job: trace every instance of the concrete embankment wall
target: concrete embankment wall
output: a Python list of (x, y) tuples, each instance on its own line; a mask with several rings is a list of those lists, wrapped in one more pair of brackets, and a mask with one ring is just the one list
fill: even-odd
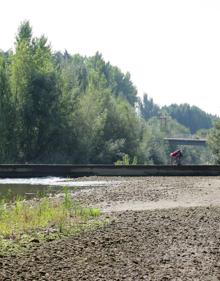
[(30, 165), (32, 164), (24, 165), (12, 165), (0, 165), (0, 178), (14, 178), (35, 177), (58, 176), (68, 177), (93, 176), (220, 176), (220, 166), (212, 165), (192, 165), (180, 166), (158, 165), (133, 165), (127, 166), (121, 165), (117, 166), (113, 165), (70, 165)]

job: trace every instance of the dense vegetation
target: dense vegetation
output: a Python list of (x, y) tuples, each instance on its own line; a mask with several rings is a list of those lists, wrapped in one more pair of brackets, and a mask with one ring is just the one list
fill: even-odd
[(165, 106), (164, 108), (172, 118), (176, 119), (179, 123), (190, 129), (191, 133), (194, 134), (197, 130), (202, 129), (209, 129), (213, 127), (213, 122), (216, 118), (216, 117), (203, 111), (199, 108), (195, 106), (191, 106), (188, 104), (183, 104), (179, 105), (175, 104), (173, 104), (169, 106)]
[(64, 189), (63, 198), (56, 199), (48, 196), (42, 198), (40, 197), (35, 200), (26, 201), (18, 197), (14, 200), (10, 201), (2, 199), (0, 201), (0, 255), (15, 253), (31, 246), (32, 242), (40, 243), (41, 242), (54, 240), (63, 236), (72, 235), (88, 229), (93, 228), (108, 222), (97, 218), (101, 215), (100, 209), (84, 207), (77, 202), (73, 201), (70, 193), (65, 187)]
[(209, 145), (213, 153), (213, 157), (216, 164), (220, 164), (220, 121), (216, 121), (214, 128), (212, 130), (210, 135), (209, 136)]
[[(169, 162), (169, 152), (174, 148), (163, 142), (164, 136), (195, 133), (200, 128), (210, 128), (212, 124), (212, 117), (195, 107), (190, 107), (186, 105), (161, 108), (157, 105), (145, 94), (142, 101), (137, 96), (137, 91), (131, 80), (129, 73), (123, 74), (120, 69), (104, 61), (101, 54), (97, 53), (91, 57), (84, 57), (78, 54), (72, 55), (67, 52), (53, 52), (45, 37), (36, 38), (32, 36), (32, 30), (29, 22), (25, 22), (20, 25), (17, 33), (14, 51), (0, 52), (0, 163), (113, 163), (127, 155), (139, 163), (153, 163), (160, 164)], [(188, 163), (210, 162), (210, 154), (190, 147), (185, 154)], [(162, 116), (166, 116), (166, 125), (162, 121)]]

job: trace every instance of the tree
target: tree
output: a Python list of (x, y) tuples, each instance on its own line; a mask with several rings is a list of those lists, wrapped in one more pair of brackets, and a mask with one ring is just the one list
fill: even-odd
[(100, 93), (97, 89), (92, 88), (88, 87), (85, 95), (80, 99), (78, 107), (76, 111), (77, 113), (77, 117), (74, 130), (76, 131), (77, 139), (77, 147), (74, 147), (78, 150), (78, 155), (77, 160), (82, 163), (97, 163), (97, 154), (99, 153), (101, 144), (103, 137), (103, 133), (105, 125), (106, 119), (106, 110), (103, 100), (102, 93), (104, 96), (105, 92)]
[(157, 104), (154, 103), (152, 98), (149, 98), (147, 94), (144, 94), (143, 98), (143, 102), (142, 103), (140, 99), (139, 103), (140, 113), (142, 118), (147, 121), (149, 119), (152, 117), (157, 116), (159, 114), (160, 108)]
[(31, 28), (28, 22), (23, 22), (19, 28), (18, 34), (16, 38), (16, 50), (11, 63), (11, 75), (10, 79), (11, 83), (12, 98), (16, 111), (16, 128), (15, 133), (17, 141), (17, 161), (22, 162), (34, 162), (37, 158), (42, 159), (42, 153), (48, 156), (48, 151), (45, 150), (53, 147), (51, 142), (54, 142), (54, 131), (56, 130), (58, 118), (58, 107), (59, 91), (57, 85), (57, 80), (50, 47), (47, 43), (47, 39), (43, 36), (39, 38), (31, 38), (32, 34)]
[(179, 105), (175, 104), (171, 104), (173, 105), (163, 107), (163, 109), (167, 111), (171, 116), (173, 118), (186, 127), (190, 128), (191, 133), (194, 134), (197, 130), (202, 129), (208, 129), (213, 127), (213, 122), (216, 118), (216, 116), (210, 115), (203, 111), (199, 108), (195, 106), (191, 106), (188, 104), (183, 104)]
[(97, 52), (94, 56), (87, 59), (87, 63), (88, 71), (90, 71), (96, 73), (96, 76), (93, 75), (94, 78), (105, 87), (110, 89), (111, 93), (116, 97), (119, 97), (126, 100), (133, 106), (134, 106), (137, 101), (137, 90), (133, 84), (129, 73), (123, 74), (118, 67), (112, 66), (109, 62), (105, 63), (104, 59), (103, 59), (101, 54)]
[(216, 164), (220, 164), (220, 121), (216, 121), (215, 125), (212, 131), (211, 132), (210, 137), (209, 135), (208, 143), (212, 152), (213, 152), (214, 160)]
[(0, 53), (0, 133), (1, 131), (0, 140), (0, 163), (4, 163), (12, 161), (15, 151), (14, 146), (15, 148), (14, 129), (14, 121), (15, 119), (14, 112), (10, 99), (10, 95), (9, 78), (8, 71), (9, 73), (8, 64), (8, 53), (6, 56), (4, 53)]
[[(162, 111), (145, 93), (143, 101), (139, 101), (139, 112), (137, 112), (137, 91), (131, 80), (130, 73), (124, 73), (117, 67), (104, 60), (101, 54), (97, 52), (93, 57), (85, 57), (78, 54), (72, 55), (66, 51), (53, 53), (45, 36), (33, 37), (30, 23), (26, 20), (19, 27), (16, 39), (14, 52), (0, 52), (0, 162), (29, 163), (113, 163), (123, 158), (138, 159), (138, 163), (168, 164), (170, 151), (175, 148), (164, 142), (164, 137), (181, 134), (189, 133), (188, 129), (179, 123), (186, 124), (193, 132), (199, 128), (212, 126), (213, 117), (206, 114), (197, 108), (186, 105), (165, 107)], [(206, 162), (208, 155), (207, 151), (200, 151), (193, 148), (187, 149), (185, 154), (188, 162), (198, 163), (202, 159)], [(161, 125), (157, 114), (164, 111), (169, 118), (168, 111), (171, 115), (165, 127)], [(214, 145), (218, 146), (215, 133), (213, 133)]]
[[(16, 110), (16, 118), (15, 133), (17, 141), (17, 147), (18, 161), (25, 161), (25, 156), (30, 148), (31, 144), (30, 145), (29, 140), (33, 140), (31, 119), (32, 109), (32, 102), (30, 93), (32, 85), (31, 84), (33, 74), (34, 64), (30, 39), (29, 35), (30, 33), (27, 22), (24, 22), (24, 28), (20, 27), (16, 42), (16, 53), (12, 56), (11, 69), (10, 83), (12, 94), (12, 101)], [(27, 34), (24, 32), (27, 31)], [(18, 36), (21, 35), (21, 37)]]
[(31, 43), (32, 37), (32, 26), (31, 28), (30, 23), (29, 21), (25, 21), (21, 23), (18, 29), (18, 30), (16, 38), (16, 46), (17, 46), (22, 42), (27, 42), (29, 44)]
[[(112, 155), (111, 162), (115, 162), (116, 160), (121, 159), (123, 155), (127, 154), (133, 159), (134, 157), (139, 155), (139, 150), (140, 142), (142, 134), (142, 124), (136, 113), (135, 108), (130, 105), (127, 101), (119, 97), (116, 99), (113, 98), (109, 99), (108, 106), (106, 124), (104, 130), (104, 139), (107, 143), (110, 151), (106, 151), (106, 147), (104, 145), (104, 150), (107, 155)], [(113, 156), (112, 153), (112, 149), (114, 149), (115, 153)]]

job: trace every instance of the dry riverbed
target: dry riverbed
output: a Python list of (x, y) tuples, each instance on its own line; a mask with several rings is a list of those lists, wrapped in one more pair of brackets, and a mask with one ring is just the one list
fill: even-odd
[(215, 281), (220, 280), (220, 177), (139, 177), (135, 178), (121, 177), (114, 178), (93, 177), (76, 180), (109, 181), (109, 185), (77, 189), (73, 195), (75, 199), (85, 204), (102, 209), (105, 217), (110, 218), (110, 223), (95, 230), (87, 231), (76, 236), (45, 243), (20, 256), (8, 257), (4, 256), (0, 257), (0, 280), (52, 280), (56, 281), (61, 280), (150, 280), (194, 280)]

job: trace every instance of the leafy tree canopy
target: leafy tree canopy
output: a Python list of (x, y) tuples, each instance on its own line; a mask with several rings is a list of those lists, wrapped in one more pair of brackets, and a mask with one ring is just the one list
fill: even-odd
[[(0, 163), (113, 163), (121, 159), (135, 159), (135, 163), (167, 164), (169, 160), (169, 153), (173, 148), (164, 142), (164, 137), (192, 132), (212, 126), (213, 116), (208, 115), (198, 108), (187, 105), (172, 105), (161, 109), (148, 95), (144, 94), (143, 100), (137, 98), (137, 90), (132, 81), (129, 73), (124, 73), (117, 67), (105, 61), (102, 55), (98, 52), (93, 56), (87, 57), (76, 54), (72, 55), (67, 52), (53, 52), (45, 36), (33, 37), (30, 21), (25, 21), (19, 26), (16, 38), (14, 51), (0, 52)], [(187, 155), (188, 163), (208, 162), (208, 156), (207, 151), (192, 150)], [(215, 154), (218, 155), (218, 124), (212, 134), (210, 143)], [(166, 124), (161, 123), (160, 114), (166, 115), (167, 120)]]
[(216, 118), (216, 116), (214, 116), (205, 112), (199, 108), (195, 106), (191, 106), (188, 104), (184, 104), (176, 105), (178, 104), (173, 104), (169, 106), (164, 106), (163, 109), (167, 111), (171, 116), (171, 117), (175, 119), (186, 127), (190, 128), (191, 133), (194, 134), (197, 130), (202, 129), (208, 129), (212, 127), (213, 127), (213, 122)]

